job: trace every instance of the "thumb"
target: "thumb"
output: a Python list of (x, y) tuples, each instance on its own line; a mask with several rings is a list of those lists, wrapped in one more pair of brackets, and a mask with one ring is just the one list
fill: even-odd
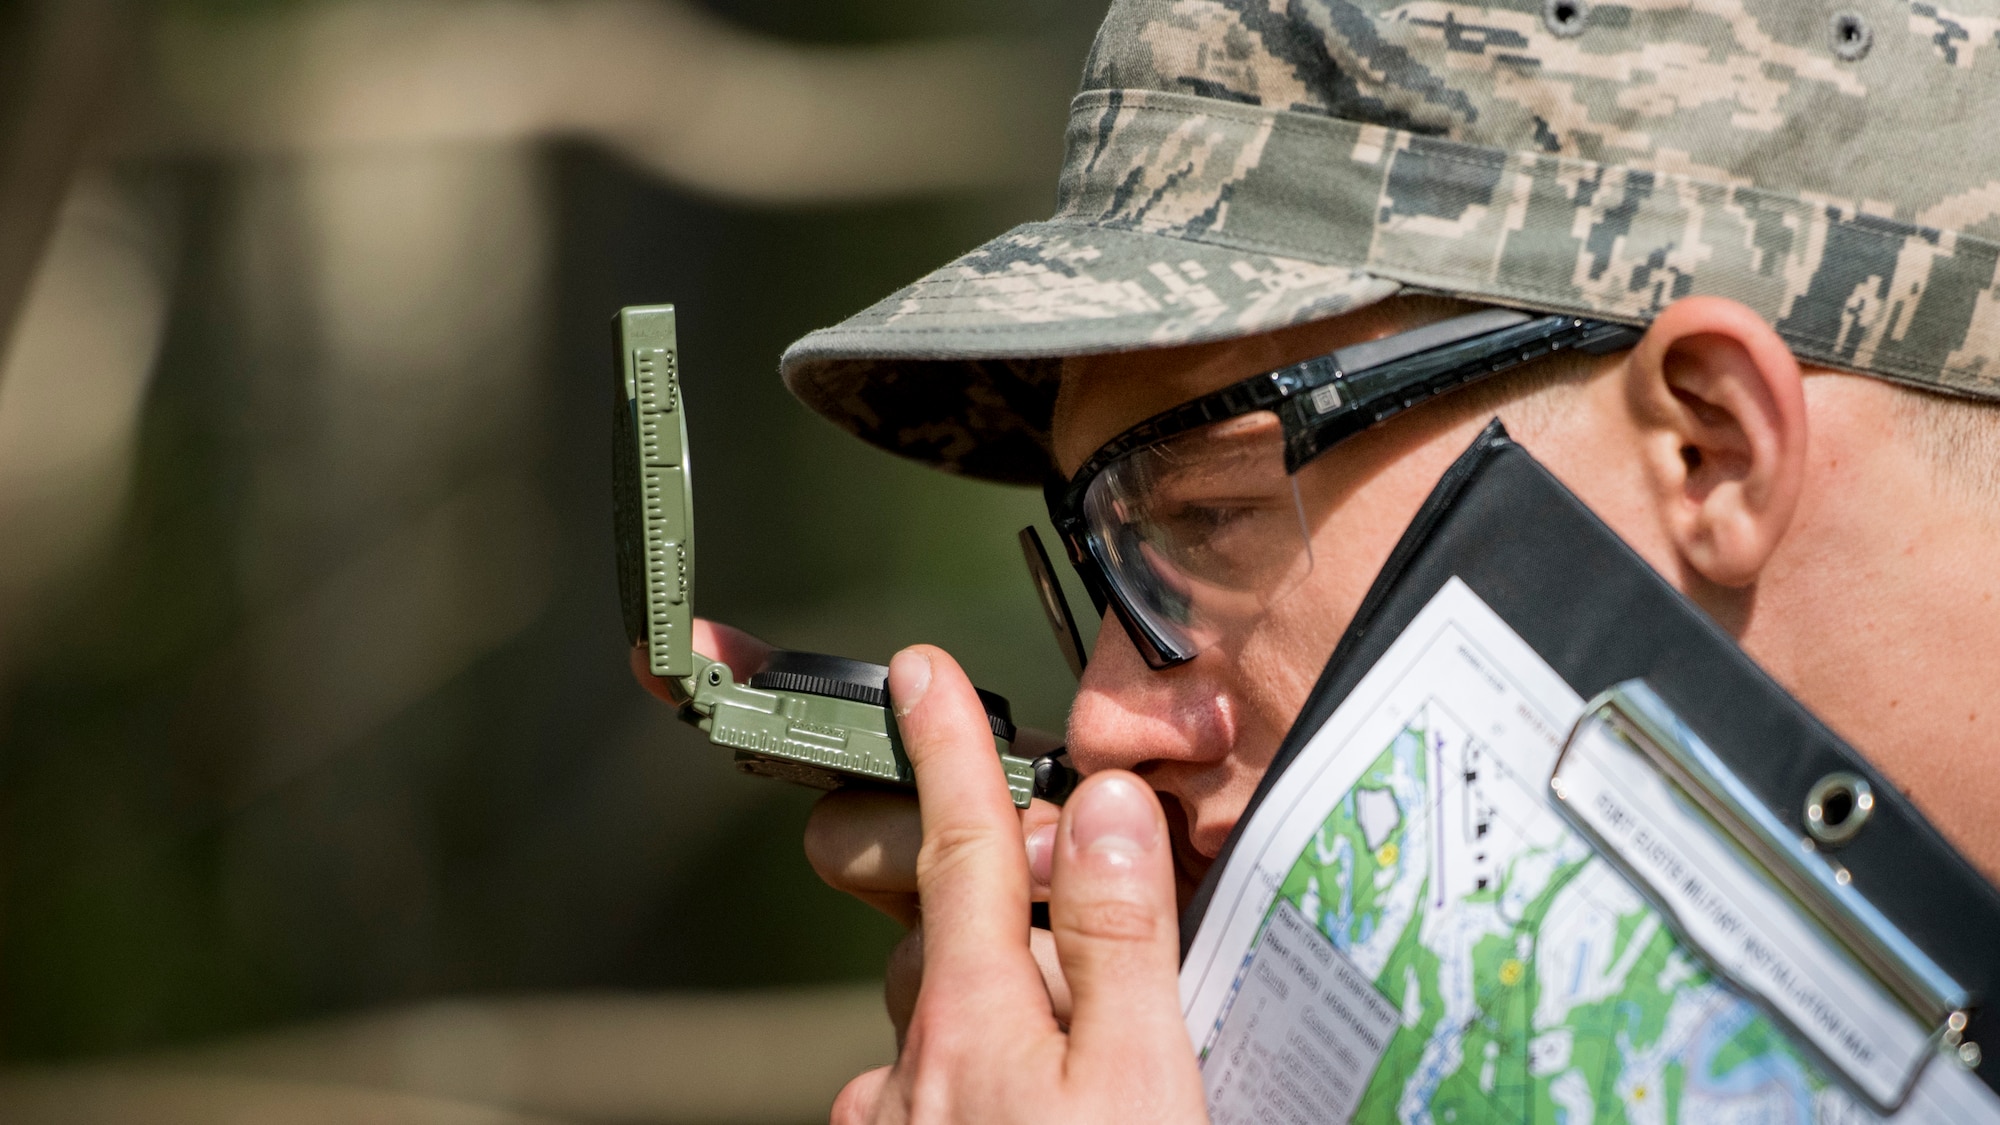
[(830, 1125), (866, 1125), (884, 1115), (884, 1097), (893, 1075), (891, 1067), (879, 1067), (863, 1073), (852, 1080), (838, 1093), (830, 1113)]
[(1069, 1047), (1072, 1072), (1102, 1065), (1130, 1077), (1133, 1066), (1169, 1066), (1178, 1059), (1191, 1077), (1192, 1053), (1177, 999), (1178, 931), (1171, 854), (1164, 817), (1153, 791), (1132, 774), (1112, 770), (1088, 778), (1066, 804), (1059, 827), (1049, 915), (1059, 958), (1073, 997)]

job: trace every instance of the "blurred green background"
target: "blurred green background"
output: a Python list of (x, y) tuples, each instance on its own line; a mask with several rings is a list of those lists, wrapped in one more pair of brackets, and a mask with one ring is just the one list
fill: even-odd
[[(0, 200), (41, 224), (9, 318), (0, 394), (0, 1057), (19, 1068), (126, 1057), (449, 999), (767, 989), (875, 979), (896, 929), (816, 882), (798, 847), (812, 793), (742, 776), (629, 681), (610, 559), (608, 322), (624, 303), (678, 303), (699, 519), (696, 609), (785, 645), (878, 660), (916, 640), (945, 645), (1026, 724), (1059, 728), (1073, 687), (1034, 604), (1013, 533), (1041, 515), (1038, 495), (951, 478), (861, 446), (789, 399), (774, 373), (783, 345), (876, 299), (996, 232), (1050, 211), (1063, 117), (1102, 0), (444, 0), (428, 3), (165, 0), (160, 6), (50, 3), (18, 10), (0, 45), (18, 65), (0, 138), (38, 158), (58, 193)], [(33, 81), (98, 94), (47, 142)]]

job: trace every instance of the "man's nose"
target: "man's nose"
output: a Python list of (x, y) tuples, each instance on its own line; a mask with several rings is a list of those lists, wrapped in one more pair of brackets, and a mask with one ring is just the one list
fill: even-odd
[(1221, 663), (1212, 652), (1170, 669), (1154, 670), (1146, 664), (1124, 629), (1109, 619), (1100, 628), (1069, 717), (1067, 743), (1073, 763), (1085, 774), (1111, 768), (1136, 770), (1148, 763), (1213, 761), (1226, 755), (1233, 738), (1225, 686), (1216, 675)]

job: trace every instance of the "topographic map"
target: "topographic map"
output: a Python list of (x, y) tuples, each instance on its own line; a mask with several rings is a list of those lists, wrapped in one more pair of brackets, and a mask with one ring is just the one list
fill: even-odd
[(1555, 816), (1514, 819), (1504, 810), (1540, 804), (1487, 793), (1538, 785), (1513, 775), (1435, 701), (1411, 719), (1327, 819), (1280, 886), (1279, 898), (1299, 911), (1389, 997), (1403, 1015), (1355, 1115), (1362, 1121), (1517, 1122), (1806, 1122), (1838, 1120), (1847, 1101), (1753, 1007), (1726, 989), (1682, 951), (1655, 911)]
[[(1582, 704), (1469, 590), (1455, 584), (1418, 621), (1311, 743), (1264, 802), (1238, 843), (1183, 969), (1183, 998), (1215, 1121), (1583, 1125), (1587, 1123), (1846, 1123), (1878, 1120), (1760, 1009), (1706, 969), (1650, 904), (1551, 805), (1547, 784), (1557, 745)], [(1898, 1121), (2000, 1122), (2000, 1101), (1960, 1070), (1932, 1064)]]

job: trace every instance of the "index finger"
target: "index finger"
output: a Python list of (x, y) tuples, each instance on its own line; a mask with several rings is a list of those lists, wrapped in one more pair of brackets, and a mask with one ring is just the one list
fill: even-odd
[(898, 653), (890, 664), (889, 685), (904, 748), (916, 773), (923, 841), (918, 856), (917, 880), (925, 931), (926, 984), (937, 978), (1016, 993), (1024, 1011), (1037, 999), (1046, 1007), (1046, 992), (1028, 948), (1029, 876), (1019, 814), (1012, 802), (984, 710), (967, 678), (951, 656), (932, 646), (916, 646)]

